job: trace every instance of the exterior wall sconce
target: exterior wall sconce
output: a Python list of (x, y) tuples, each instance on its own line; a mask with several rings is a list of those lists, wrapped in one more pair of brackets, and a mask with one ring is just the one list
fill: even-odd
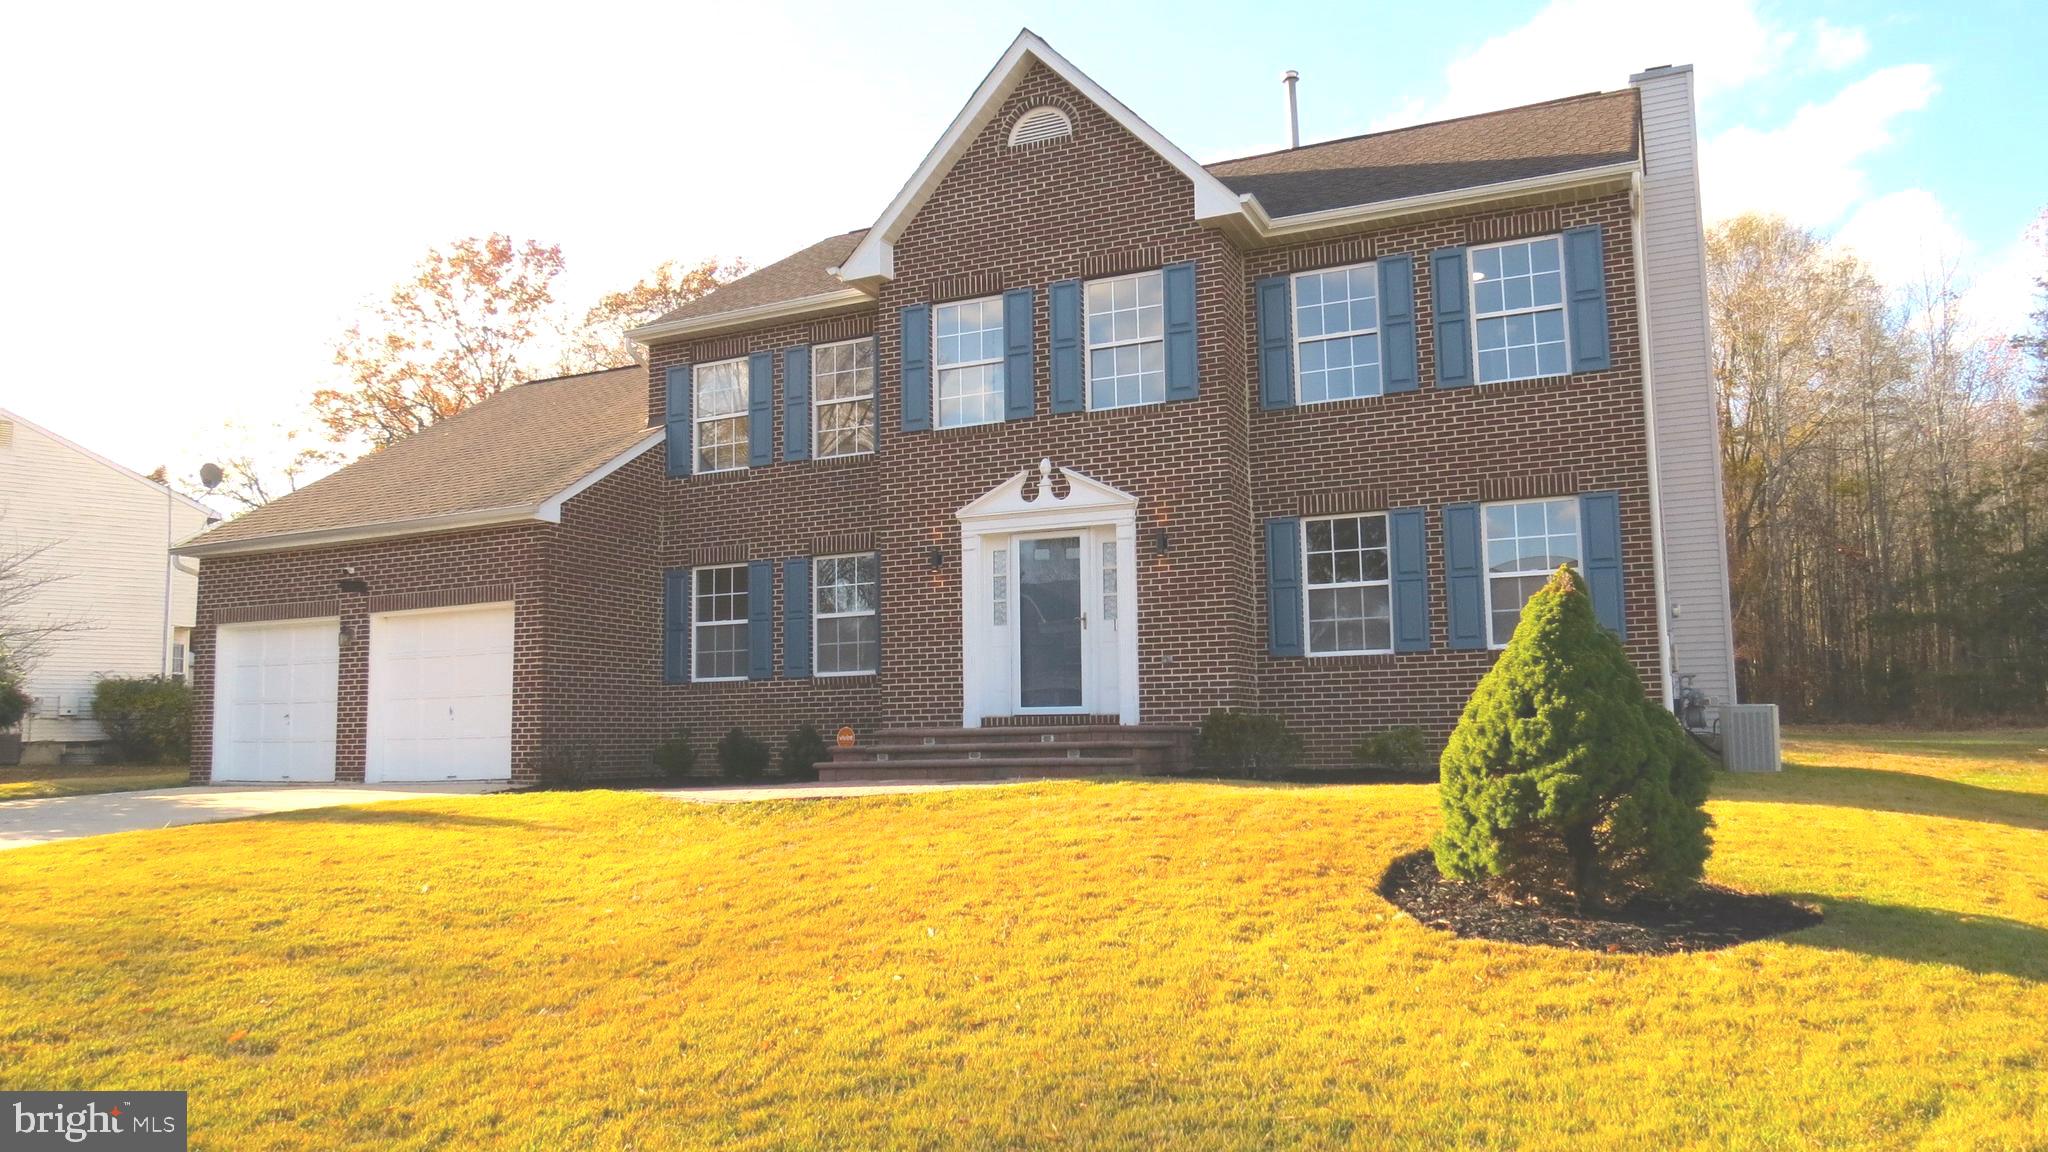
[(355, 638), (355, 631), (352, 624), (346, 623), (342, 623), (339, 629), (339, 639), (341, 643), (345, 645), (353, 642)]
[(927, 559), (929, 568), (936, 572), (945, 566), (945, 554), (941, 548), (934, 546), (929, 550)]
[(1171, 544), (1168, 530), (1162, 527), (1157, 530), (1154, 538), (1155, 554), (1164, 556), (1171, 552)]

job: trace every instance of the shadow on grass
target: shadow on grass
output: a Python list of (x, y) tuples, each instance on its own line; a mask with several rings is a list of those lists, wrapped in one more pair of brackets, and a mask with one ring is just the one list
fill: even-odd
[(1918, 963), (1954, 966), (1979, 974), (2001, 974), (2036, 983), (2048, 983), (2048, 929), (2006, 918), (1799, 893), (1789, 898), (1824, 908), (1825, 922), (1787, 939), (1786, 943)]
[(529, 827), (531, 822), (500, 817), (448, 812), (393, 809), (382, 805), (355, 809), (334, 807), (265, 814), (254, 819), (279, 822), (452, 828)]
[(1902, 771), (1869, 768), (1788, 766), (1782, 773), (1773, 775), (1722, 774), (1716, 781), (1715, 794), (1720, 799), (1810, 804), (1997, 823), (2034, 830), (2048, 830), (2048, 795), (2003, 790)]

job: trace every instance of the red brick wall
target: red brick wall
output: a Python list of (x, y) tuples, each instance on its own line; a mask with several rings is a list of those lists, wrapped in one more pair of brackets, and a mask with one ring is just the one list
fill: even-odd
[[(1625, 193), (1534, 212), (1486, 214), (1376, 232), (1366, 237), (1370, 255), (1412, 254), (1415, 259), (1421, 388), (1418, 392), (1265, 411), (1250, 390), (1254, 518), (1300, 515), (1319, 496), (1328, 511), (1426, 507), (1432, 651), (1384, 656), (1272, 658), (1261, 652), (1260, 707), (1286, 716), (1319, 764), (1343, 763), (1360, 733), (1396, 724), (1414, 724), (1445, 737), (1494, 653), (1449, 650), (1441, 514), (1443, 504), (1487, 498), (1483, 483), (1534, 495), (1613, 490), (1621, 495), (1627, 647), (1652, 697), (1661, 697), (1646, 422), (1642, 388), (1630, 210)], [(1428, 255), (1436, 248), (1546, 234), (1596, 221), (1604, 227), (1612, 370), (1537, 381), (1437, 390)], [(1257, 277), (1358, 262), (1357, 248), (1312, 244), (1258, 252), (1247, 259), (1247, 304)], [(1338, 495), (1371, 488), (1383, 502)], [(1265, 596), (1257, 599), (1260, 636), (1265, 636)], [(1264, 572), (1262, 532), (1258, 572)]]
[[(201, 561), (196, 622), (192, 638), (194, 704), (191, 770), (195, 784), (210, 780), (217, 618), (225, 609), (247, 612), (268, 606), (321, 601), (338, 601), (341, 624), (352, 636), (340, 643), (337, 694), (336, 779), (343, 782), (364, 780), (368, 697), (369, 599), (377, 596), (433, 592), (509, 583), (514, 588), (515, 648), (512, 759), (514, 780), (531, 780), (542, 737), (545, 595), (548, 526), (537, 523), (294, 551), (210, 558)], [(368, 586), (368, 593), (340, 594), (336, 585), (350, 566)], [(295, 609), (270, 614), (282, 618), (310, 614)]]

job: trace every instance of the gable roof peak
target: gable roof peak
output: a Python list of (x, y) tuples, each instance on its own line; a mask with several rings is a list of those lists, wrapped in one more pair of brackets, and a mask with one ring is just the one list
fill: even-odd
[(1240, 196), (1027, 28), (1022, 29), (901, 190), (844, 261), (832, 271), (846, 283), (870, 285), (893, 277), (893, 245), (926, 201), (999, 110), (1034, 62), (1043, 65), (1182, 173), (1193, 184), (1195, 219), (1204, 221), (1241, 215)]

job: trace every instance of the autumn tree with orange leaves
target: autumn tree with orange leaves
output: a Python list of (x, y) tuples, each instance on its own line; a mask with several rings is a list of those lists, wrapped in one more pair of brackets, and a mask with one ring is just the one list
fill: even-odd
[(662, 262), (650, 275), (626, 289), (605, 294), (585, 314), (581, 326), (566, 339), (560, 368), (564, 373), (596, 370), (644, 361), (645, 349), (629, 340), (626, 334), (750, 271), (746, 262), (709, 260), (687, 267), (671, 260)]
[(554, 301), (549, 285), (565, 266), (561, 249), (494, 233), (430, 250), (409, 279), (397, 286), (337, 342), (334, 361), (349, 376), (346, 387), (321, 389), (312, 396), (315, 413), (334, 442), (383, 447), (537, 374), (535, 358), (545, 353), (535, 339), (546, 331)]

